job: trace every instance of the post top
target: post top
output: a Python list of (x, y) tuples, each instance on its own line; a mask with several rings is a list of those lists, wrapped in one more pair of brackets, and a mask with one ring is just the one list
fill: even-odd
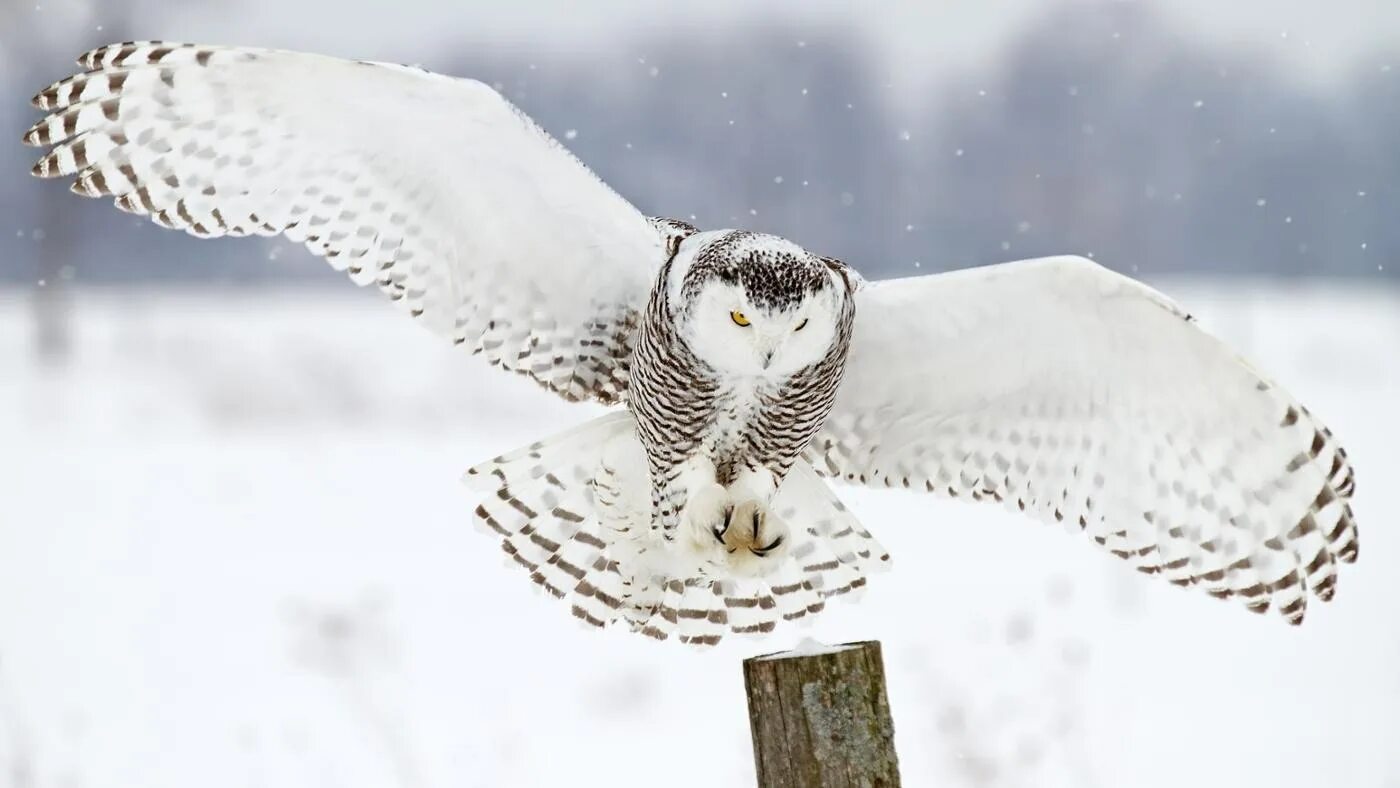
[(848, 650), (857, 649), (867, 645), (866, 641), (843, 644), (825, 644), (810, 637), (803, 637), (801, 641), (790, 650), (755, 657), (753, 661), (761, 661), (818, 656), (843, 652)]

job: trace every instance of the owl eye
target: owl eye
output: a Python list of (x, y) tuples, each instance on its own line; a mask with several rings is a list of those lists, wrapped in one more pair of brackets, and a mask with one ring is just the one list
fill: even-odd
[(734, 323), (742, 327), (746, 327), (750, 325), (750, 321), (742, 312), (736, 311), (731, 311), (731, 318)]
[(808, 323), (810, 319), (804, 319), (794, 328), (794, 332), (802, 330)]

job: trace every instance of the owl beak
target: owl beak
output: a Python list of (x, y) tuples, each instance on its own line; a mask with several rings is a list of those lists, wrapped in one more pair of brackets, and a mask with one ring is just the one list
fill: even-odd
[(775, 349), (770, 349), (764, 354), (763, 367), (765, 369), (767, 369), (771, 363), (772, 358), (775, 352)]

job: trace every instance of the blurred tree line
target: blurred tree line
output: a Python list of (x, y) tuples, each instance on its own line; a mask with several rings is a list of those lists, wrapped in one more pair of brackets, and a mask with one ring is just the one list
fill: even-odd
[[(1270, 54), (1199, 40), (1146, 4), (1053, 5), (988, 62), (930, 85), (919, 96), (894, 96), (875, 41), (838, 29), (775, 21), (674, 34), (638, 34), (606, 55), (555, 52), (541, 44), (468, 43), (424, 62), (433, 69), (492, 82), (646, 213), (696, 219), (704, 227), (738, 226), (782, 234), (820, 252), (845, 258), (873, 277), (888, 277), (1056, 253), (1090, 254), (1112, 267), (1138, 273), (1194, 272), (1395, 277), (1400, 249), (1400, 52), (1357, 53), (1351, 72), (1331, 85), (1303, 84)], [(16, 144), (0, 147), (6, 173), (0, 192), (17, 225), (0, 236), (0, 281), (35, 282), (43, 244), (62, 243), (78, 281), (161, 279), (244, 282), (270, 276), (331, 277), (299, 255), (258, 253), (258, 242), (202, 244), (64, 193), (68, 211), (34, 210), (63, 188), (23, 177), (34, 153)], [(25, 115), (21, 98), (58, 74), (13, 69), (0, 119), (18, 135), (38, 114)]]

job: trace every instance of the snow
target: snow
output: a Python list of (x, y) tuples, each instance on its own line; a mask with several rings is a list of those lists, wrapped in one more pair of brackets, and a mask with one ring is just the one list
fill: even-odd
[(0, 773), (27, 785), (244, 786), (752, 785), (740, 660), (812, 638), (824, 642), (882, 640), (902, 771), (908, 786), (1386, 786), (1400, 781), (1400, 598), (1393, 579), (1400, 561), (1400, 508), (1391, 483), (1400, 471), (1400, 294), (1380, 289), (1165, 283), (1167, 291), (1307, 402), (1344, 440), (1358, 472), (1361, 563), (1344, 568), (1334, 603), (1312, 606), (1302, 629), (1136, 575), (1082, 541), (999, 510), (902, 494), (842, 489), (844, 498), (894, 554), (894, 571), (876, 577), (858, 603), (835, 604), (811, 626), (701, 651), (578, 626), (558, 602), (540, 595), (469, 522), (472, 498), (456, 479), (469, 464), (596, 415), (598, 408), (568, 405), (445, 346), (368, 294), (75, 292), (74, 353), (67, 365), (34, 360), (28, 295), (0, 292)]
[(810, 637), (803, 637), (792, 649), (763, 656), (758, 659), (767, 660), (797, 658), (828, 655), (838, 653), (859, 647), (859, 644), (827, 644)]

